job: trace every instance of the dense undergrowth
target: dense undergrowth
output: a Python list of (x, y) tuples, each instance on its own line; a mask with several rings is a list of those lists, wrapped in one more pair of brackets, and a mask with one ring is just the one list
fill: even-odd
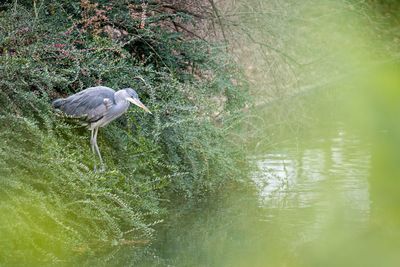
[[(8, 1), (0, 6), (0, 223), (0, 263), (6, 264), (67, 262), (113, 248), (143, 246), (151, 242), (153, 226), (162, 220), (166, 211), (165, 206), (172, 198), (197, 199), (217, 190), (227, 182), (239, 178), (244, 156), (238, 145), (226, 130), (236, 121), (246, 100), (245, 85), (237, 68), (223, 53), (223, 48), (179, 31), (185, 25), (193, 26), (194, 16), (172, 1), (168, 7), (156, 1), (144, 4), (140, 1), (77, 1)], [(92, 172), (95, 159), (89, 149), (89, 131), (54, 115), (50, 104), (52, 99), (73, 93), (94, 85), (103, 85), (118, 89), (129, 87), (135, 88), (142, 100), (154, 114), (148, 115), (132, 107), (126, 115), (100, 131), (99, 144), (107, 166), (106, 173)], [(170, 23), (181, 26), (174, 29), (167, 28)], [(130, 253), (137, 261), (140, 255)]]

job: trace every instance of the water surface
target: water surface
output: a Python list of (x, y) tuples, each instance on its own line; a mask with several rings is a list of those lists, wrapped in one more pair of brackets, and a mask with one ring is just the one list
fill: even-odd
[[(154, 247), (163, 263), (173, 266), (327, 266), (329, 262), (337, 264), (338, 261), (325, 254), (331, 250), (336, 251), (347, 240), (356, 240), (365, 234), (370, 224), (371, 203), (368, 180), (370, 175), (371, 159), (371, 150), (369, 142), (362, 136), (347, 130), (343, 124), (335, 121), (329, 129), (314, 128), (311, 136), (304, 136), (300, 139), (293, 136), (273, 148), (268, 148), (248, 158), (256, 167), (249, 186), (227, 188), (223, 194), (211, 200), (186, 209), (181, 207), (175, 210), (162, 227)], [(342, 255), (343, 261), (348, 262), (348, 257)]]

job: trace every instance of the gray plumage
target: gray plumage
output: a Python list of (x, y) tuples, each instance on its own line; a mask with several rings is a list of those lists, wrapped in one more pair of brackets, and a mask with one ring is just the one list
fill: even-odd
[(142, 108), (147, 112), (151, 113), (145, 105), (140, 100), (135, 90), (128, 88), (117, 91), (117, 92), (110, 88), (102, 86), (88, 88), (68, 97), (54, 100), (52, 104), (54, 108), (59, 110), (67, 116), (75, 118), (79, 120), (91, 130), (91, 145), (93, 153), (95, 153), (99, 156), (102, 167), (104, 170), (104, 165), (97, 144), (97, 135), (99, 127), (103, 127), (120, 116), (125, 113), (131, 103), (132, 103)]

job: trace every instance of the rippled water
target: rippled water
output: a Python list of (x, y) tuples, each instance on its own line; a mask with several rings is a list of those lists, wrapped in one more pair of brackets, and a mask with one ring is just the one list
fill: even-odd
[(364, 229), (368, 226), (370, 211), (369, 176), (371, 160), (371, 152), (367, 143), (355, 135), (347, 132), (340, 126), (327, 136), (322, 136), (299, 144), (294, 142), (275, 150), (253, 158), (258, 167), (252, 178), (257, 188), (260, 206), (267, 210), (265, 214), (265, 220), (270, 222), (279, 221), (281, 229), (293, 233), (288, 238), (287, 246), (294, 248), (318, 239), (322, 235), (330, 230), (331, 224), (340, 220), (340, 224), (344, 227), (350, 227), (353, 232)]
[[(368, 179), (371, 156), (367, 146), (357, 136), (351, 135), (339, 128), (332, 137), (321, 137), (300, 146), (293, 144), (275, 151), (258, 156), (253, 159), (257, 164), (259, 170), (253, 175), (253, 180), (259, 191), (260, 201), (263, 206), (271, 208), (300, 208), (315, 207), (324, 208), (324, 188), (329, 182), (329, 190), (331, 194), (335, 194), (343, 204), (343, 207), (353, 214), (352, 219), (367, 219), (370, 205), (368, 186)], [(359, 216), (354, 216), (355, 212)]]
[(323, 266), (325, 259), (316, 262), (307, 262), (320, 247), (324, 247), (328, 250), (338, 241), (355, 238), (369, 227), (371, 204), (368, 179), (370, 175), (371, 153), (369, 144), (359, 136), (346, 130), (340, 123), (328, 131), (316, 131), (311, 138), (302, 138), (302, 142), (294, 138), (287, 141), (273, 149), (250, 158), (257, 167), (252, 176), (254, 191), (241, 188), (226, 189), (227, 193), (206, 203), (187, 209), (178, 209), (162, 228), (155, 248), (164, 262), (173, 266)]

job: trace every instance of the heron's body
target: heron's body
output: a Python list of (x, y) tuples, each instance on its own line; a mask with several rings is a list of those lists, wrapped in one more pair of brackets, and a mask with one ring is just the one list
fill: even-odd
[(88, 129), (92, 130), (99, 127), (103, 127), (126, 112), (130, 104), (126, 99), (127, 95), (124, 89), (116, 92), (110, 88), (102, 86), (97, 87), (92, 87), (70, 96), (64, 99), (59, 99), (53, 102), (54, 107), (60, 110), (68, 116), (77, 118), (83, 123), (88, 126)]
[(150, 112), (140, 101), (136, 92), (130, 88), (123, 89), (116, 92), (112, 88), (101, 86), (87, 88), (87, 89), (63, 99), (56, 99), (53, 103), (53, 107), (60, 110), (65, 114), (71, 117), (78, 119), (91, 130), (91, 144), (93, 152), (97, 153), (103, 166), (101, 155), (97, 145), (97, 137), (98, 129), (107, 125), (112, 121), (116, 119), (126, 112), (130, 105), (132, 103), (144, 109), (145, 111)]

